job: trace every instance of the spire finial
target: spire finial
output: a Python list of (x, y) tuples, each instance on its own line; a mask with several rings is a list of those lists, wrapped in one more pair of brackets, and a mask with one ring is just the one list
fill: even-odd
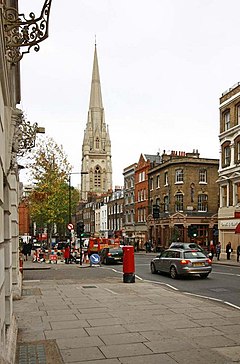
[(96, 41), (96, 33), (95, 35), (95, 48), (97, 44)]

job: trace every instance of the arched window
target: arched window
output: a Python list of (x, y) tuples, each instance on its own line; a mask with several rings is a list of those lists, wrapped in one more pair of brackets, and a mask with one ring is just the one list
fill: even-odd
[(222, 166), (225, 167), (229, 166), (231, 162), (231, 154), (230, 141), (226, 141), (222, 146)]
[(101, 172), (99, 166), (96, 166), (94, 173), (94, 186), (97, 187), (101, 187)]

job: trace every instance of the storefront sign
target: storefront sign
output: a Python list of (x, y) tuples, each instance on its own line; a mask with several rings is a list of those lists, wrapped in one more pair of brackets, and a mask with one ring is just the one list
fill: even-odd
[(219, 225), (219, 229), (235, 229), (238, 224), (239, 222), (240, 224), (240, 220), (236, 219), (232, 220), (220, 220), (218, 224)]

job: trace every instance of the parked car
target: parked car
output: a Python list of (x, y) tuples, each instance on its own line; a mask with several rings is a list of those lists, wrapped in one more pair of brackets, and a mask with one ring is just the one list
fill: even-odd
[(158, 273), (165, 272), (170, 274), (171, 278), (175, 279), (179, 276), (190, 275), (200, 275), (201, 278), (207, 278), (209, 274), (212, 270), (212, 261), (207, 257), (201, 251), (195, 250), (188, 250), (177, 248), (179, 249), (168, 249), (163, 252), (151, 260), (150, 267), (153, 274)]
[(208, 256), (208, 251), (204, 249), (199, 245), (198, 244), (193, 242), (189, 243), (181, 242), (172, 242), (169, 248), (180, 249), (192, 249), (200, 251), (206, 256)]
[(103, 264), (108, 264), (122, 262), (123, 260), (123, 251), (121, 247), (117, 247), (111, 248), (106, 247), (101, 250), (99, 254), (100, 256), (100, 262)]

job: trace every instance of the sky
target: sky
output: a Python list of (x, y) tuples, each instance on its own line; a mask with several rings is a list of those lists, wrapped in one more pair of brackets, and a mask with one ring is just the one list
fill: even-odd
[[(219, 99), (222, 93), (240, 81), (240, 24), (239, 20), (240, 8), (240, 0), (67, 0), (52, 0), (49, 27), (49, 37), (40, 44), (40, 51), (24, 55), (21, 64), (21, 108), (30, 122), (45, 127), (46, 135), (54, 139), (57, 144), (62, 145), (74, 172), (81, 172), (81, 165), (83, 134), (86, 126), (89, 103), (94, 51), (95, 37), (97, 48), (102, 95), (106, 123), (109, 127), (112, 149), (113, 186), (123, 186), (123, 169), (138, 161), (141, 153), (152, 154), (174, 151), (191, 152), (197, 148), (202, 158), (219, 158)], [(27, 15), (32, 12), (39, 16), (44, 0), (19, 0), (19, 10)], [(78, 185), (81, 176), (75, 175), (71, 184)], [(25, 182), (25, 171), (20, 177)]]

